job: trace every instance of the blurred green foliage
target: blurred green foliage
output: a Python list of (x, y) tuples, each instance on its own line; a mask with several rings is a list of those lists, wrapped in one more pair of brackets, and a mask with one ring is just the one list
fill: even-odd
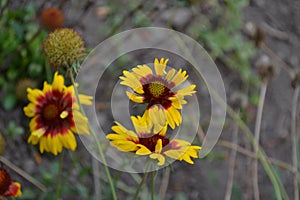
[[(2, 10), (2, 14), (0, 20), (0, 47), (1, 51), (0, 56), (0, 88), (3, 92), (2, 105), (6, 110), (12, 110), (18, 101), (15, 91), (15, 86), (17, 85), (18, 81), (25, 77), (39, 83), (46, 79), (45, 74), (45, 56), (41, 53), (42, 49), (42, 43), (47, 33), (40, 29), (36, 17), (36, 9), (33, 3), (30, 3), (19, 9), (6, 7), (8, 8)], [(1, 4), (5, 3), (3, 0)]]

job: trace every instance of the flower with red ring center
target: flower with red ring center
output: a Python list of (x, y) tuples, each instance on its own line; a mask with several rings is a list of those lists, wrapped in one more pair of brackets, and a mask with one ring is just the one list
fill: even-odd
[(155, 131), (156, 133), (167, 124), (173, 129), (181, 124), (182, 118), (179, 110), (182, 109), (182, 105), (187, 103), (184, 96), (189, 96), (196, 92), (194, 89), (196, 85), (189, 85), (181, 89), (174, 90), (185, 81), (188, 77), (185, 70), (184, 72), (181, 68), (176, 74), (176, 69), (172, 69), (167, 72), (165, 71), (168, 60), (163, 58), (159, 60), (155, 58), (154, 63), (154, 72), (148, 65), (138, 65), (137, 67), (133, 68), (131, 72), (127, 71), (123, 71), (123, 76), (119, 77), (122, 80), (120, 84), (128, 86), (134, 91), (132, 92), (127, 91), (126, 93), (129, 99), (137, 103), (148, 103), (147, 108), (144, 114), (145, 119), (148, 123), (153, 122)]
[(115, 133), (108, 134), (106, 138), (112, 141), (109, 143), (114, 147), (121, 151), (128, 152), (133, 152), (138, 155), (142, 156), (147, 155), (152, 159), (158, 160), (157, 166), (163, 166), (166, 162), (166, 158), (178, 160), (183, 160), (191, 164), (195, 163), (190, 158), (198, 158), (198, 152), (201, 147), (199, 146), (193, 146), (188, 142), (184, 140), (170, 139), (166, 136), (167, 126), (166, 126), (158, 132), (154, 132), (153, 129), (154, 124), (146, 122), (144, 118), (139, 116), (137, 117), (132, 116), (131, 119), (134, 126), (135, 127), (135, 131), (128, 130), (123, 126), (120, 123), (116, 122), (116, 125), (111, 128)]
[[(43, 90), (28, 88), (28, 98), (30, 102), (24, 109), (26, 116), (31, 117), (30, 127), (31, 133), (30, 137), (28, 138), (28, 142), (34, 144), (40, 143), (40, 152), (50, 152), (56, 155), (62, 151), (63, 147), (68, 149), (75, 150), (76, 146), (77, 146), (74, 133), (85, 134), (89, 134), (88, 123), (87, 118), (80, 113), (79, 106), (76, 101), (73, 85), (68, 87), (64, 85), (64, 78), (56, 72), (53, 81), (52, 86), (45, 82)], [(81, 104), (91, 105), (91, 101), (92, 97), (80, 94), (79, 96)]]

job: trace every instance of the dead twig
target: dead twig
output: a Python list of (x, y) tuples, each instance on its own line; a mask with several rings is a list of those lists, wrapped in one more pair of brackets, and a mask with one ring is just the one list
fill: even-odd
[[(236, 144), (234, 144), (228, 141), (223, 140), (219, 140), (217, 143), (218, 146), (227, 147), (225, 148), (235, 149), (237, 152), (242, 154), (248, 157), (253, 158), (258, 158), (258, 157), (255, 153), (248, 150)], [(291, 165), (282, 161), (272, 158), (268, 157), (265, 159), (267, 160), (271, 163), (276, 165), (281, 168), (289, 171), (293, 173), (294, 173), (294, 167)]]
[(41, 183), (34, 178), (26, 172), (17, 166), (15, 165), (4, 157), (2, 156), (0, 156), (0, 162), (1, 162), (13, 170), (28, 181), (34, 185), (41, 190), (41, 191), (46, 192), (47, 190), (46, 186)]

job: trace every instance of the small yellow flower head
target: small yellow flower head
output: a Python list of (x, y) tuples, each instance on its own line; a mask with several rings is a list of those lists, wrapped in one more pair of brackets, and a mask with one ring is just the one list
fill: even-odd
[(21, 187), (20, 183), (16, 182), (13, 182), (10, 175), (5, 169), (0, 167), (0, 200), (2, 196), (7, 197), (17, 197), (22, 195), (21, 188)]
[(51, 65), (57, 68), (63, 66), (65, 67), (70, 66), (75, 62), (83, 59), (85, 55), (85, 52), (84, 43), (81, 37), (77, 32), (72, 29), (66, 28), (62, 28), (54, 31), (49, 34), (44, 43), (44, 51), (46, 55), (46, 57)]

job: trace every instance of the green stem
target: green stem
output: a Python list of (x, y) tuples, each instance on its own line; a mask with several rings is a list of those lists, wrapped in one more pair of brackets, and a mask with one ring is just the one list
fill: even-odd
[(298, 181), (299, 177), (298, 172), (298, 157), (297, 152), (298, 146), (297, 127), (296, 121), (297, 115), (297, 107), (300, 90), (300, 87), (297, 85), (294, 92), (292, 104), (291, 119), (291, 137), (293, 142), (292, 143), (292, 159), (294, 170), (294, 200), (299, 200), (299, 186)]
[[(114, 184), (109, 171), (103, 150), (99, 141), (96, 134), (90, 126), (88, 123), (88, 125), (89, 129), (96, 142), (96, 145), (98, 149), (102, 162), (103, 163), (105, 172), (109, 183), (113, 198), (115, 200), (117, 199), (117, 196), (115, 190)], [(76, 84), (74, 79), (72, 70), (70, 70), (70, 75), (72, 83), (74, 87), (76, 98), (77, 101), (79, 105), (81, 113), (85, 116), (87, 116), (86, 115), (82, 106), (80, 102), (78, 91)]]
[(144, 173), (144, 175), (140, 183), (137, 188), (136, 192), (135, 193), (134, 200), (137, 200), (138, 198), (139, 193), (142, 187), (142, 186), (146, 179), (148, 174), (148, 172)]
[(62, 177), (63, 160), (63, 151), (60, 155), (59, 165), (59, 169), (57, 177), (56, 192), (56, 199), (60, 199), (61, 193)]
[(152, 171), (151, 174), (151, 200), (154, 200), (155, 188), (155, 171)]

